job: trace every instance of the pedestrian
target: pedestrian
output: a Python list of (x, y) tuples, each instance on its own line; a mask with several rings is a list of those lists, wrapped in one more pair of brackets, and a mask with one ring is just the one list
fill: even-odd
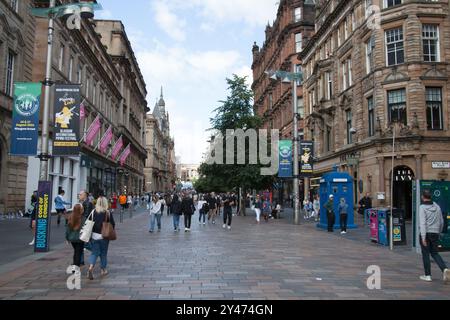
[(271, 207), (270, 201), (268, 197), (265, 197), (263, 201), (262, 208), (262, 213), (265, 221), (268, 222), (269, 218), (269, 216), (272, 210)]
[(103, 222), (109, 222), (115, 230), (115, 223), (113, 215), (109, 212), (108, 207), (108, 200), (104, 197), (99, 197), (96, 202), (95, 210), (93, 215), (94, 225), (92, 233), (92, 239), (91, 243), (92, 249), (91, 255), (89, 259), (89, 264), (88, 277), (90, 280), (94, 280), (93, 274), (94, 268), (98, 257), (100, 257), (101, 265), (101, 276), (105, 276), (108, 275), (107, 266), (107, 257), (109, 245), (110, 240), (104, 239), (102, 235)]
[(320, 215), (320, 199), (318, 194), (316, 194), (314, 198), (313, 204), (313, 208), (314, 216), (316, 222), (319, 221)]
[(126, 195), (122, 193), (119, 197), (119, 203), (121, 207), (121, 211), (124, 212), (127, 207), (127, 197)]
[(174, 233), (175, 232), (179, 232), (180, 230), (180, 226), (179, 228), (180, 223), (181, 209), (181, 202), (178, 195), (176, 194), (175, 194), (172, 201), (171, 200), (170, 210), (173, 216)]
[(198, 204), (199, 218), (199, 224), (202, 224), (202, 218), (203, 220), (203, 225), (206, 225), (206, 217), (209, 211), (209, 207), (208, 203), (202, 195), (200, 202), (199, 200)]
[(303, 202), (303, 209), (305, 213), (305, 219), (310, 219), (312, 216), (312, 205), (308, 198), (306, 198)]
[(347, 229), (348, 211), (348, 207), (349, 207), (344, 198), (341, 198), (340, 203), (338, 208), (339, 212), (340, 220), (341, 234), (345, 234), (347, 233)]
[(84, 210), (82, 204), (76, 204), (73, 209), (72, 212), (68, 217), (68, 223), (66, 227), (66, 239), (72, 246), (74, 251), (73, 254), (73, 266), (80, 268), (82, 264), (82, 257), (84, 249), (84, 243), (80, 239), (80, 232), (83, 225), (85, 221), (84, 214)]
[(93, 204), (90, 200), (89, 197), (89, 193), (83, 190), (79, 192), (78, 198), (83, 207), (84, 217), (88, 217), (92, 212), (95, 208)]
[(367, 210), (372, 208), (372, 200), (370, 196), (370, 193), (366, 193), (366, 194), (359, 202), (359, 207), (358, 212), (359, 214), (364, 216), (364, 215), (366, 211)]
[(262, 206), (262, 202), (259, 195), (257, 195), (255, 200), (254, 203), (254, 208), (256, 215), (256, 220), (258, 224), (260, 223), (260, 219)]
[(220, 216), (221, 214), (222, 200), (220, 199), (222, 199), (221, 195), (218, 194), (216, 197), (216, 216)]
[(275, 219), (280, 219), (281, 217), (281, 212), (282, 208), (280, 203), (277, 203), (276, 206), (273, 211), (272, 214), (273, 215)]
[(422, 204), (419, 209), (419, 230), (421, 241), (422, 258), (425, 271), (425, 275), (419, 277), (422, 281), (432, 282), (430, 255), (436, 263), (443, 273), (443, 278), (444, 282), (450, 282), (450, 271), (441, 257), (438, 252), (438, 244), (440, 237), (440, 233), (443, 233), (444, 222), (443, 215), (440, 206), (432, 201), (432, 195), (429, 190), (425, 190), (422, 195)]
[(34, 191), (32, 196), (31, 199), (31, 206), (30, 211), (31, 209), (30, 220), (30, 228), (32, 232), (33, 238), (31, 242), (29, 244), (30, 246), (34, 246), (35, 244), (35, 239), (36, 223), (36, 219), (38, 207), (38, 198), (37, 191)]
[(165, 201), (167, 208), (167, 216), (170, 216), (171, 212), (171, 207), (172, 197), (170, 193), (168, 193), (168, 195), (167, 193), (165, 197)]
[(133, 199), (134, 205), (134, 211), (138, 210), (136, 209), (139, 208), (139, 199), (138, 195), (135, 195)]
[[(55, 205), (55, 208), (58, 215), (57, 222), (58, 227), (60, 226), (61, 218), (61, 216), (66, 214), (66, 205), (70, 206), (71, 204), (70, 202), (66, 202), (64, 199), (65, 191), (61, 189), (54, 201)], [(67, 226), (67, 219), (65, 216), (66, 224)]]
[(208, 214), (208, 223), (211, 219), (212, 220), (212, 224), (215, 224), (216, 216), (216, 208), (217, 206), (215, 194), (213, 191), (208, 197), (206, 201), (208, 202), (209, 211)]
[(165, 200), (164, 195), (160, 195), (159, 198), (160, 203), (161, 201), (161, 212), (162, 216), (164, 214), (164, 210), (167, 206)]
[(155, 228), (155, 224), (157, 221), (158, 228), (158, 232), (162, 231), (161, 230), (161, 213), (162, 215), (161, 208), (162, 204), (158, 196), (154, 195), (152, 199), (152, 201), (150, 205), (150, 220), (149, 233), (153, 233)]
[(190, 232), (191, 224), (191, 220), (192, 216), (195, 211), (195, 208), (192, 197), (186, 194), (183, 197), (181, 205), (181, 211), (184, 216), (185, 233), (186, 232)]
[(127, 201), (127, 209), (133, 210), (132, 209), (133, 200), (133, 196), (131, 193), (129, 196), (128, 194)]
[(223, 207), (223, 222), (224, 220), (223, 229), (228, 228), (228, 230), (231, 230), (232, 216), (232, 207), (234, 206), (235, 202), (234, 198), (231, 196), (229, 192), (223, 197), (222, 201)]
[(334, 196), (330, 194), (328, 202), (324, 205), (324, 207), (327, 212), (328, 232), (333, 232), (334, 230), (335, 219), (334, 204)]
[(117, 208), (118, 198), (116, 193), (114, 192), (110, 200), (111, 211), (114, 215)]

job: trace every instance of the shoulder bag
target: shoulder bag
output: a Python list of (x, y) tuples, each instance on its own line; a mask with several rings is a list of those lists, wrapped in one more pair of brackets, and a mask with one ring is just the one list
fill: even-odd
[(102, 235), (103, 239), (113, 241), (117, 239), (116, 233), (112, 224), (111, 225), (109, 217), (110, 213), (108, 211), (106, 212), (105, 213), (105, 220), (102, 225)]
[(92, 235), (92, 231), (95, 223), (94, 222), (93, 217), (95, 210), (92, 210), (92, 211), (88, 217), (87, 218), (80, 232), (80, 240), (86, 243), (90, 242), (90, 240)]

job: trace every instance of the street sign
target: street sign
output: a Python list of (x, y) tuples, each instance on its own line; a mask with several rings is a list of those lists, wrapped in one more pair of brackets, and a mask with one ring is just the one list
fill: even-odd
[(444, 162), (432, 162), (432, 169), (450, 169), (450, 162), (446, 161)]

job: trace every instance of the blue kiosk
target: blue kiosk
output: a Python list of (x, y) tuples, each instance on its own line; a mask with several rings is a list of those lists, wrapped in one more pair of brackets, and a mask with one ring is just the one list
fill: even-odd
[(348, 220), (347, 229), (356, 229), (357, 227), (354, 222), (354, 209), (353, 186), (353, 178), (347, 173), (337, 172), (337, 168), (335, 171), (324, 175), (320, 181), (320, 222), (317, 227), (324, 229), (327, 229), (327, 217), (326, 210), (324, 207), (331, 194), (334, 195), (334, 211), (336, 216), (334, 229), (340, 229), (340, 220), (338, 208), (341, 199), (343, 197), (348, 205)]

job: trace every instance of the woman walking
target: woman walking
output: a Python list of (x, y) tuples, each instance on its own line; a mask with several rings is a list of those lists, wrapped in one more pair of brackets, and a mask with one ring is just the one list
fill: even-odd
[(173, 200), (171, 201), (170, 210), (173, 216), (174, 233), (175, 232), (179, 232), (180, 228), (179, 228), (181, 212), (181, 202), (177, 194), (176, 193), (173, 197)]
[(73, 259), (73, 266), (80, 268), (82, 260), (82, 256), (84, 248), (84, 243), (80, 239), (80, 232), (85, 220), (83, 215), (84, 211), (82, 204), (76, 204), (68, 218), (68, 223), (66, 227), (66, 240), (71, 243), (74, 250)]
[(272, 209), (271, 210), (271, 205), (269, 199), (265, 198), (265, 200), (263, 202), (263, 206), (262, 210), (263, 216), (265, 221), (268, 222), (270, 213), (271, 213)]
[[(60, 226), (61, 218), (62, 215), (66, 213), (66, 205), (70, 206), (72, 204), (70, 203), (65, 201), (63, 198), (65, 194), (65, 191), (61, 189), (58, 195), (55, 199), (54, 201), (55, 203), (55, 209), (58, 215), (57, 222), (58, 227)], [(66, 226), (67, 224), (67, 218), (66, 220)]]
[(318, 193), (315, 197), (313, 204), (314, 215), (316, 223), (320, 218), (320, 199)]
[(257, 195), (254, 204), (254, 208), (256, 215), (256, 220), (259, 225), (260, 222), (261, 210), (262, 206), (262, 202), (259, 195)]
[(91, 247), (92, 252), (89, 261), (90, 266), (88, 272), (88, 278), (93, 281), (93, 273), (96, 262), (98, 257), (100, 257), (101, 265), (101, 275), (105, 277), (108, 273), (107, 268), (107, 257), (109, 245), (109, 240), (103, 238), (102, 233), (102, 227), (104, 222), (110, 222), (115, 230), (115, 223), (113, 215), (109, 212), (108, 207), (108, 200), (104, 197), (99, 197), (97, 201), (93, 217), (95, 223), (93, 228), (92, 235)]
[(162, 204), (157, 195), (153, 195), (152, 201), (150, 205), (150, 228), (148, 232), (153, 233), (155, 228), (155, 224), (157, 221), (158, 228), (158, 232), (162, 231), (161, 230), (161, 213), (162, 215), (161, 208)]
[(191, 220), (192, 216), (195, 211), (195, 208), (192, 197), (188, 195), (184, 195), (181, 205), (181, 211), (184, 216), (185, 232), (190, 232), (191, 224)]
[(34, 191), (32, 196), (31, 199), (31, 203), (30, 207), (31, 212), (30, 217), (30, 228), (32, 232), (33, 238), (31, 242), (29, 244), (30, 246), (34, 246), (35, 244), (35, 240), (36, 222), (36, 218), (38, 207), (38, 202), (37, 191)]
[(209, 211), (208, 203), (205, 200), (203, 196), (201, 196), (199, 202), (198, 200), (197, 209), (199, 213), (199, 223), (201, 226), (202, 222), (202, 217), (203, 219), (203, 225), (206, 225), (206, 216)]

